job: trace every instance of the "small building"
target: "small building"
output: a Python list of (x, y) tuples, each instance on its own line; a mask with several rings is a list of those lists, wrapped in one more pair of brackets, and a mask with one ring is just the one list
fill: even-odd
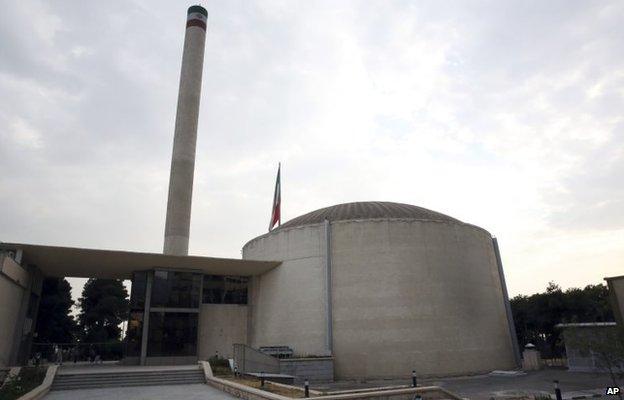
[(613, 313), (616, 321), (620, 326), (624, 326), (624, 275), (620, 276), (610, 277), (604, 278), (607, 283), (609, 289), (610, 301)]
[(617, 328), (616, 322), (594, 322), (590, 323), (565, 323), (556, 325), (555, 327), (563, 330), (563, 334), (569, 371), (582, 372), (605, 372), (605, 368), (601, 361), (599, 356), (592, 350), (584, 351), (580, 348), (578, 343), (580, 339), (587, 342), (603, 342), (611, 340)]
[(618, 276), (604, 278), (607, 282), (609, 290), (609, 297), (611, 306), (616, 322), (561, 323), (555, 327), (563, 330), (563, 334), (569, 370), (581, 372), (605, 372), (605, 368), (596, 352), (592, 351), (582, 351), (579, 347), (579, 341), (581, 338), (586, 342), (603, 343), (607, 341), (612, 341), (622, 332), (617, 329), (624, 325), (624, 276)]

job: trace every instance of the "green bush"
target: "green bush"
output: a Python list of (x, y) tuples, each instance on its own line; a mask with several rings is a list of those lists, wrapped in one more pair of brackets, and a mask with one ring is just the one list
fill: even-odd
[(16, 377), (8, 378), (5, 384), (0, 390), (0, 400), (13, 400), (18, 398), (38, 386), (42, 383), (46, 373), (46, 367), (22, 367), (19, 374)]
[(228, 359), (217, 357), (218, 356), (213, 356), (208, 359), (209, 364), (214, 374), (220, 376), (231, 375), (232, 373), (229, 363)]

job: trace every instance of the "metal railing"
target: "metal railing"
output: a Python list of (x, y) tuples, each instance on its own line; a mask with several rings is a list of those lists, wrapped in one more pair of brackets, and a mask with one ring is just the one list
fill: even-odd
[(55, 363), (57, 364), (82, 362), (99, 363), (106, 361), (120, 360), (123, 356), (124, 352), (124, 342), (104, 342), (100, 343), (33, 343), (31, 349), (31, 356), (28, 363), (32, 365), (49, 364)]

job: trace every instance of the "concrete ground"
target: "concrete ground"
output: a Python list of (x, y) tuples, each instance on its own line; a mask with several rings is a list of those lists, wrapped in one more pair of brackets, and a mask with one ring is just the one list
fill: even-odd
[[(486, 375), (465, 377), (422, 379), (418, 380), (419, 385), (431, 385), (440, 386), (463, 397), (473, 400), (488, 400), (493, 397), (509, 397), (530, 394), (549, 393), (554, 398), (553, 380), (559, 380), (564, 399), (570, 399), (574, 397), (602, 393), (604, 396), (604, 389), (611, 384), (608, 374), (570, 372), (566, 370), (549, 369), (527, 373), (526, 375), (511, 377), (492, 376)], [(335, 382), (329, 385), (313, 385), (313, 389), (335, 391), (362, 388), (376, 386), (380, 387), (387, 386), (410, 384), (412, 382), (405, 380), (379, 380), (375, 381), (360, 382), (352, 381)]]
[(542, 370), (528, 373), (522, 376), (511, 377), (487, 376), (425, 381), (445, 388), (464, 397), (477, 400), (495, 397), (512, 396), (518, 394), (531, 393), (536, 394), (541, 392), (551, 394), (554, 399), (554, 391), (553, 380), (559, 380), (564, 399), (580, 396), (600, 393), (604, 395), (604, 390), (611, 382), (608, 374), (570, 372), (566, 370)]
[(186, 385), (150, 386), (106, 388), (56, 391), (52, 391), (44, 397), (44, 400), (108, 400), (112, 399), (135, 400), (168, 400), (175, 399), (198, 400), (233, 400), (237, 398), (204, 384)]

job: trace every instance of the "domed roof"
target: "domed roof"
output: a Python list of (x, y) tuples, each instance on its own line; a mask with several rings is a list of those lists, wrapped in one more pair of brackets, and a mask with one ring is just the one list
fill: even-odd
[(330, 221), (359, 220), (374, 219), (400, 219), (398, 218), (461, 223), (461, 221), (446, 215), (431, 210), (416, 206), (407, 204), (390, 202), (374, 202), (356, 202), (340, 204), (316, 210), (292, 219), (281, 225), (278, 229), (282, 229), (313, 224), (320, 223), (326, 219)]

